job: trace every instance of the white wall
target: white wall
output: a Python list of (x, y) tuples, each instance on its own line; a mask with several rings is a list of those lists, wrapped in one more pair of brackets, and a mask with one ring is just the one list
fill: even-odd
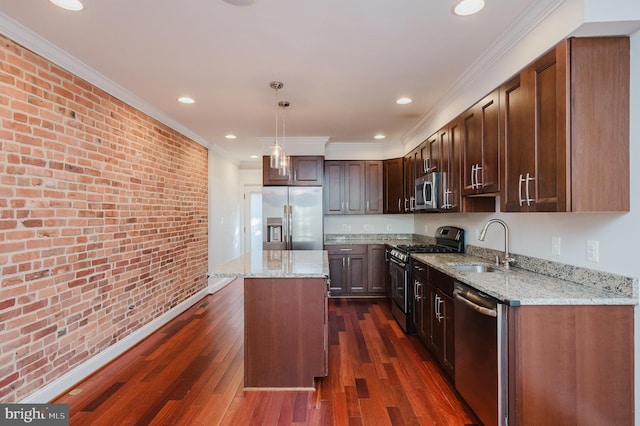
[(240, 183), (240, 172), (236, 164), (226, 159), (213, 150), (209, 149), (209, 266), (209, 270), (240, 256), (243, 236), (241, 211), (243, 194)]

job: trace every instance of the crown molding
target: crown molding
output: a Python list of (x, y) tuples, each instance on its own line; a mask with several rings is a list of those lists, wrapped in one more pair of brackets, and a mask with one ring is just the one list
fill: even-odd
[(8, 38), (77, 76), (142, 112), (164, 124), (176, 131), (209, 149), (216, 151), (221, 155), (228, 156), (223, 150), (219, 148), (165, 114), (153, 106), (122, 87), (87, 65), (78, 60), (38, 34), (31, 31), (13, 19), (0, 12), (0, 32)]
[(443, 110), (446, 106), (444, 100), (453, 98), (471, 87), (483, 73), (499, 62), (502, 58), (567, 0), (536, 0), (519, 18), (515, 20), (491, 46), (481, 54), (445, 92), (436, 103), (437, 107), (427, 113), (409, 130), (401, 138), (402, 144), (407, 143), (420, 135), (422, 128), (429, 120)]

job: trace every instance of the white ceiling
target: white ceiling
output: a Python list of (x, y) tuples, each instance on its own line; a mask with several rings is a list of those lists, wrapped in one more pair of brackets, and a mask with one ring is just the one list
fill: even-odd
[[(513, 22), (524, 17), (535, 0), (486, 0), (486, 8), (475, 16), (457, 17), (451, 12), (456, 0), (257, 0), (250, 6), (234, 6), (219, 0), (84, 0), (85, 10), (75, 13), (59, 9), (46, 0), (0, 0), (0, 13), (42, 37), (99, 75), (108, 83), (119, 87), (181, 127), (201, 143), (215, 145), (237, 162), (251, 161), (248, 154), (261, 154), (259, 138), (273, 137), (275, 130), (275, 92), (268, 85), (274, 79), (285, 83), (278, 97), (291, 103), (287, 116), (287, 137), (327, 136), (331, 142), (373, 142), (373, 137), (378, 131), (387, 135), (386, 143), (401, 141), (462, 77), (492, 44), (507, 34)], [(395, 98), (407, 95), (415, 100), (411, 105), (395, 105)], [(175, 98), (186, 95), (195, 98), (196, 104), (182, 105)], [(232, 141), (224, 139), (226, 133), (234, 133), (239, 137)]]

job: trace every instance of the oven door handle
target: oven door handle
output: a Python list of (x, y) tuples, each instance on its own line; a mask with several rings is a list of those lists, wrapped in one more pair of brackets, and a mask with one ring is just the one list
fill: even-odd
[(479, 305), (469, 300), (460, 294), (456, 292), (455, 297), (456, 299), (464, 304), (468, 307), (481, 314), (492, 317), (497, 317), (497, 310), (487, 308)]
[(406, 264), (397, 260), (392, 257), (390, 257), (389, 260), (399, 266), (403, 268), (407, 267), (406, 266)]

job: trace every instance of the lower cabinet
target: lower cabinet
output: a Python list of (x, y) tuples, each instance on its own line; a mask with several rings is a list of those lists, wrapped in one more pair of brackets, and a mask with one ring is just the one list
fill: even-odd
[(454, 375), (454, 337), (454, 321), (453, 278), (420, 262), (414, 260), (412, 270), (414, 301), (413, 319), (417, 335), (432, 353), (445, 372), (453, 379)]
[(330, 296), (351, 296), (362, 295), (366, 296), (377, 295), (384, 296), (386, 291), (385, 252), (385, 246), (381, 244), (343, 244), (339, 245), (328, 245), (324, 248), (328, 251), (330, 275)]

